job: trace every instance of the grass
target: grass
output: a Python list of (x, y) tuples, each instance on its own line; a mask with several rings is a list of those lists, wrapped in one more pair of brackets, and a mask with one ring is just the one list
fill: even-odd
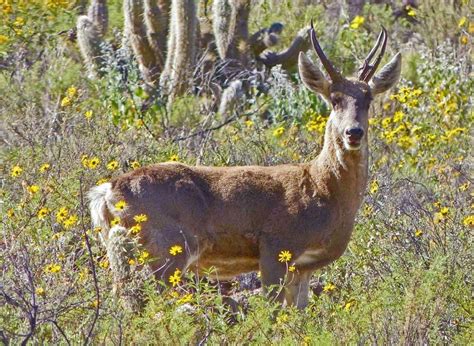
[[(310, 17), (317, 16), (321, 42), (344, 72), (353, 72), (372, 43), (381, 23), (387, 27), (390, 39), (388, 56), (402, 50), (404, 62), (403, 77), (397, 88), (374, 101), (370, 123), (370, 182), (351, 242), (344, 256), (313, 276), (310, 306), (302, 313), (287, 307), (278, 312), (272, 303), (252, 290), (238, 290), (237, 297), (246, 311), (231, 317), (218, 289), (206, 281), (192, 278), (186, 283), (159, 293), (152, 278), (144, 285), (147, 304), (139, 314), (126, 311), (112, 293), (112, 277), (104, 249), (91, 225), (83, 194), (96, 183), (147, 164), (175, 160), (191, 164), (222, 165), (273, 164), (312, 160), (320, 149), (328, 107), (303, 87), (296, 74), (289, 78), (277, 70), (272, 72), (276, 81), (268, 95), (250, 95), (241, 118), (203, 136), (188, 136), (221, 123), (194, 95), (176, 101), (170, 114), (159, 105), (142, 114), (138, 109), (144, 98), (135, 66), (125, 87), (114, 67), (100, 80), (87, 80), (75, 45), (58, 33), (73, 26), (76, 15), (72, 9), (44, 5), (44, 1), (2, 1), (4, 17), (0, 29), (0, 105), (2, 148), (0, 155), (2, 218), (0, 305), (0, 337), (3, 342), (66, 343), (226, 343), (339, 344), (400, 343), (467, 344), (472, 342), (472, 231), (473, 227), (471, 139), (473, 81), (471, 67), (473, 23), (466, 1), (456, 8), (427, 0), (416, 12), (417, 23), (392, 18), (390, 9), (383, 6), (366, 6), (361, 16), (367, 20), (358, 28), (351, 28), (349, 19), (342, 17), (335, 23), (324, 17), (321, 5), (304, 8), (298, 2), (276, 7), (270, 0), (251, 16), (252, 29), (280, 20), (287, 25), (282, 47)], [(120, 25), (119, 1), (111, 2), (113, 25)], [(117, 168), (106, 166), (116, 160)], [(338, 30), (322, 30), (327, 26)]]

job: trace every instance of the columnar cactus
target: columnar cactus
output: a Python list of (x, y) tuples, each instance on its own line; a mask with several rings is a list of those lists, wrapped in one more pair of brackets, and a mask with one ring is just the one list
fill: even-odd
[(90, 6), (89, 6), (87, 15), (91, 21), (92, 21), (99, 31), (102, 38), (106, 34), (108, 27), (108, 15), (107, 0), (92, 0)]
[(101, 49), (103, 42), (100, 30), (94, 24), (88, 16), (83, 15), (78, 18), (77, 25), (77, 40), (80, 51), (83, 58), (89, 74), (89, 78), (93, 78), (100, 74), (100, 70), (103, 65), (103, 54)]
[(168, 16), (170, 8), (170, 0), (144, 0), (144, 22), (146, 30), (146, 35), (151, 48), (153, 51), (158, 65), (161, 71), (163, 69), (166, 56), (167, 46), (168, 20)]
[(143, 20), (144, 12), (144, 5), (142, 0), (124, 0), (123, 4), (124, 14), (124, 29), (137, 60), (144, 80), (148, 84), (152, 87), (156, 86), (156, 85), (161, 69), (153, 48), (148, 40), (147, 31)]
[(192, 81), (192, 74), (194, 66), (196, 49), (198, 25), (195, 0), (173, 0), (171, 6), (170, 25), (170, 29), (168, 41), (168, 52), (164, 71), (161, 77), (161, 81), (164, 93), (169, 97), (170, 103), (175, 96), (181, 95), (190, 88)]

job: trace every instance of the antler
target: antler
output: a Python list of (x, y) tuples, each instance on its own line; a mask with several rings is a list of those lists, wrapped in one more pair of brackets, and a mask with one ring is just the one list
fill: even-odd
[(342, 79), (342, 76), (333, 65), (326, 56), (323, 51), (316, 37), (315, 31), (314, 29), (313, 22), (311, 19), (311, 39), (313, 46), (314, 50), (315, 50), (324, 67), (332, 81), (334, 81)]
[[(382, 29), (374, 46), (368, 55), (364, 62), (364, 63), (360, 69), (361, 71), (359, 75), (359, 80), (367, 82), (372, 78), (376, 71), (380, 63), (385, 52), (387, 41), (387, 34), (386, 30), (382, 25)], [(370, 62), (374, 56), (381, 44), (381, 49), (379, 54), (376, 59), (373, 65), (370, 65)]]

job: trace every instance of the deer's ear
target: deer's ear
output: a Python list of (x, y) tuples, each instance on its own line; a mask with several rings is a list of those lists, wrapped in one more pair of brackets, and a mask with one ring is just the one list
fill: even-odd
[(397, 83), (400, 76), (401, 70), (401, 54), (397, 53), (392, 59), (389, 63), (388, 63), (373, 77), (369, 83), (373, 95), (381, 93), (386, 91), (392, 87)]
[(299, 53), (298, 67), (300, 76), (303, 82), (307, 88), (322, 95), (327, 98), (329, 98), (329, 92), (330, 84), (318, 67), (302, 52)]

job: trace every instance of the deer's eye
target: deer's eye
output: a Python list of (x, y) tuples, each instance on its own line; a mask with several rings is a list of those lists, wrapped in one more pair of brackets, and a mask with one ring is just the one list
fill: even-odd
[(331, 102), (333, 107), (335, 107), (339, 106), (342, 102), (342, 97), (339, 95), (333, 95), (331, 98)]

